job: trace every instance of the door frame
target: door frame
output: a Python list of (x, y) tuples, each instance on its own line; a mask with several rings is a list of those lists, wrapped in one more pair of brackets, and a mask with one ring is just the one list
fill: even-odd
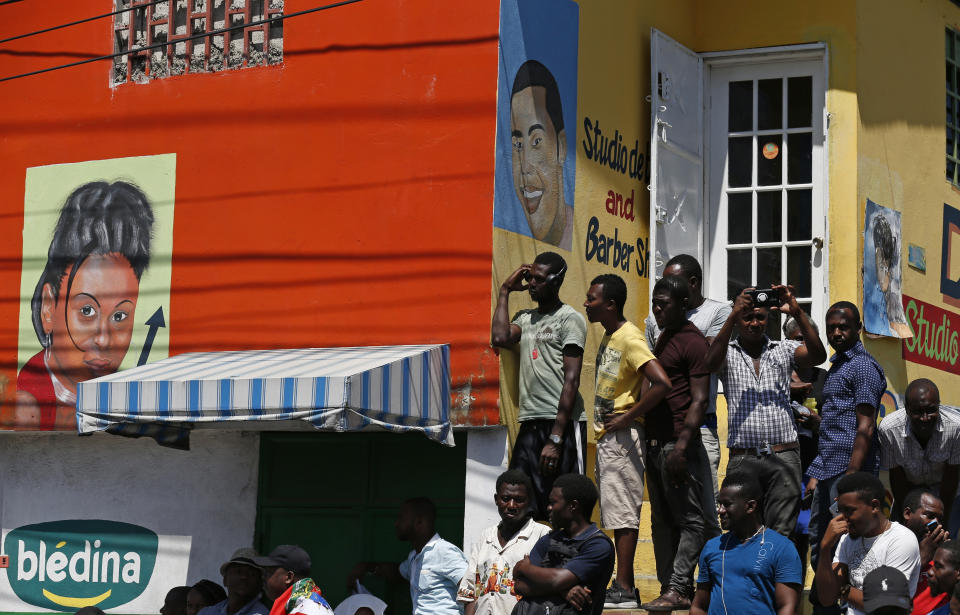
[(828, 108), (829, 78), (829, 50), (824, 42), (700, 53), (703, 63), (703, 130), (704, 138), (703, 161), (703, 221), (702, 244), (704, 279), (709, 279), (713, 258), (711, 252), (711, 238), (716, 222), (713, 218), (712, 204), (715, 198), (719, 198), (711, 188), (710, 183), (713, 157), (711, 112), (712, 106), (712, 77), (714, 69), (721, 68), (748, 67), (773, 63), (792, 63), (797, 62), (820, 63), (823, 77), (823, 99), (821, 123), (822, 137), (822, 153), (818, 171), (823, 180), (823, 187), (821, 200), (823, 220), (822, 275), (822, 288), (811, 287), (812, 295), (822, 291), (824, 311), (830, 306), (829, 279), (830, 212), (829, 139), (829, 123), (831, 115)]

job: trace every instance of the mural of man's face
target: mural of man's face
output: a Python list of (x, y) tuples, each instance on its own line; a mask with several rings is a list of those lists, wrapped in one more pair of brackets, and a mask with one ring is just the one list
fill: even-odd
[(68, 298), (69, 268), (62, 279), (58, 298), (54, 299), (49, 284), (44, 287), (41, 313), (45, 332), (50, 335), (50, 366), (63, 383), (75, 390), (75, 383), (116, 372), (127, 352), (131, 339), (135, 312), (139, 291), (139, 282), (126, 257), (116, 254), (90, 256), (82, 263), (73, 279)]
[(557, 133), (546, 109), (546, 91), (544, 87), (532, 86), (517, 92), (511, 100), (512, 164), (514, 186), (532, 233), (536, 239), (556, 245), (560, 244), (564, 231), (563, 164), (566, 157), (566, 142), (564, 129)]

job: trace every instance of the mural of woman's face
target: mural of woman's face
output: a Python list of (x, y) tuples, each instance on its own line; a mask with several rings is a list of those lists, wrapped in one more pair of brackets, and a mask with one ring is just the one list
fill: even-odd
[(139, 290), (139, 282), (130, 264), (125, 257), (112, 253), (105, 255), (93, 255), (84, 260), (74, 276), (68, 298), (67, 291), (71, 271), (69, 267), (62, 279), (58, 298), (54, 301), (53, 292), (49, 285), (44, 285), (41, 312), (44, 331), (50, 335), (50, 367), (64, 384), (75, 391), (75, 383), (116, 372), (127, 352), (131, 340), (135, 311)]

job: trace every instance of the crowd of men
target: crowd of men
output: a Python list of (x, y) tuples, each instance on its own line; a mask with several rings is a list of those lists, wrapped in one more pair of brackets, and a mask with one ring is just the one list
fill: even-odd
[[(960, 541), (950, 540), (947, 528), (960, 474), (960, 413), (940, 403), (938, 386), (924, 378), (908, 384), (904, 409), (876, 422), (886, 382), (883, 370), (860, 342), (861, 322), (857, 306), (845, 300), (831, 305), (825, 316), (826, 337), (833, 350), (828, 371), (816, 367), (828, 359), (820, 334), (787, 285), (774, 285), (764, 303), (755, 289), (744, 289), (731, 304), (702, 297), (702, 267), (685, 254), (671, 259), (653, 289), (651, 312), (643, 330), (625, 318), (626, 283), (615, 274), (600, 275), (585, 290), (584, 315), (558, 298), (567, 268), (561, 256), (547, 251), (513, 272), (502, 284), (491, 327), (491, 344), (519, 352), (519, 429), (508, 470), (498, 477), (493, 497), (501, 519), (464, 552), (436, 533), (436, 506), (426, 497), (411, 498), (401, 505), (395, 525), (397, 538), (412, 547), (403, 562), (358, 562), (347, 581), (353, 591), (369, 573), (408, 584), (415, 615), (555, 615), (640, 607), (650, 612), (686, 610), (695, 615), (798, 614), (807, 546), (815, 574), (810, 595), (814, 613), (862, 615), (960, 615)], [(221, 568), (225, 590), (210, 580), (172, 589), (160, 615), (333, 615), (310, 573), (310, 557), (300, 546), (282, 545), (265, 557), (241, 548)], [(587, 413), (579, 391), (588, 320), (604, 329), (595, 362), (593, 422), (596, 438), (596, 484), (585, 475)], [(651, 508), (651, 529), (660, 595), (645, 603), (639, 599), (633, 571), (645, 487)], [(723, 484), (716, 484), (720, 453), (715, 404), (719, 382), (726, 400), (728, 463)], [(526, 290), (537, 307), (509, 314), (509, 295)], [(781, 341), (767, 336), (772, 310), (788, 316)], [(383, 615), (385, 603), (349, 609), (348, 615)], [(601, 526), (613, 533), (613, 541), (590, 520), (599, 502)], [(889, 469), (892, 502), (877, 473)]]
[[(519, 429), (509, 467), (529, 479), (530, 520), (492, 527), (471, 559), (458, 598), (483, 613), (509, 613), (514, 606), (504, 595), (534, 599), (549, 589), (551, 599), (598, 613), (604, 608), (641, 608), (651, 611), (689, 610), (695, 613), (796, 613), (804, 570), (800, 555), (808, 546), (815, 575), (811, 597), (815, 613), (873, 613), (872, 607), (898, 608), (887, 588), (906, 586), (909, 611), (948, 613), (959, 549), (945, 531), (958, 484), (960, 414), (940, 405), (938, 386), (926, 378), (911, 382), (905, 391), (905, 412), (894, 412), (878, 426), (877, 419), (886, 385), (885, 372), (859, 341), (862, 327), (858, 307), (847, 300), (830, 305), (823, 324), (832, 352), (827, 371), (816, 367), (829, 359), (818, 330), (787, 285), (773, 285), (765, 302), (749, 287), (728, 303), (703, 297), (701, 264), (687, 254), (671, 258), (653, 289), (650, 315), (642, 329), (624, 318), (627, 284), (615, 274), (597, 276), (585, 290), (584, 315), (558, 297), (568, 267), (561, 256), (546, 251), (502, 281), (491, 329), (492, 345), (516, 350), (519, 356)], [(563, 493), (572, 475), (584, 473), (587, 415), (579, 390), (588, 321), (603, 328), (595, 363), (593, 422), (596, 438), (596, 479), (601, 525), (614, 534), (612, 543), (599, 539), (589, 520), (594, 501), (586, 493)], [(649, 495), (652, 536), (660, 596), (641, 602), (632, 574), (645, 487)], [(728, 461), (724, 485), (716, 485), (720, 454), (715, 405), (719, 382), (726, 400)], [(529, 559), (508, 559), (503, 528), (523, 527), (524, 540), (512, 545), (511, 555), (530, 547)], [(558, 566), (573, 574), (541, 573), (546, 553), (566, 553), (572, 562)], [(536, 307), (510, 314), (510, 295), (527, 290)], [(787, 317), (782, 339), (770, 339), (768, 321), (776, 312)], [(573, 499), (583, 524), (559, 517), (555, 505), (569, 505)], [(868, 583), (871, 571), (896, 569), (906, 584), (884, 578)], [(550, 518), (554, 532), (537, 539), (532, 523)], [(595, 575), (603, 576), (605, 567), (615, 570), (611, 584), (601, 592)], [(889, 469), (893, 506), (877, 473)], [(483, 608), (485, 595), (496, 592), (501, 608)]]

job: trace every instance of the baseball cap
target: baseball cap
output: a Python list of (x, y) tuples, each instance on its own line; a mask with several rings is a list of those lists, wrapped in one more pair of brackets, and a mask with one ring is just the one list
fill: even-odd
[(221, 565), (220, 570), (221, 575), (225, 574), (226, 569), (229, 565), (234, 564), (249, 566), (260, 570), (261, 568), (255, 561), (259, 556), (256, 550), (252, 548), (241, 548), (236, 550), (228, 561)]
[(882, 607), (891, 606), (903, 609), (909, 613), (912, 608), (912, 602), (908, 582), (905, 575), (898, 569), (888, 566), (880, 566), (867, 574), (863, 582), (863, 593), (864, 611), (868, 614)]
[(309, 576), (311, 572), (311, 560), (309, 554), (301, 547), (294, 545), (279, 545), (266, 557), (258, 557), (254, 558), (254, 562), (258, 565), (264, 568), (271, 567), (280, 567), (291, 571), (300, 576)]

